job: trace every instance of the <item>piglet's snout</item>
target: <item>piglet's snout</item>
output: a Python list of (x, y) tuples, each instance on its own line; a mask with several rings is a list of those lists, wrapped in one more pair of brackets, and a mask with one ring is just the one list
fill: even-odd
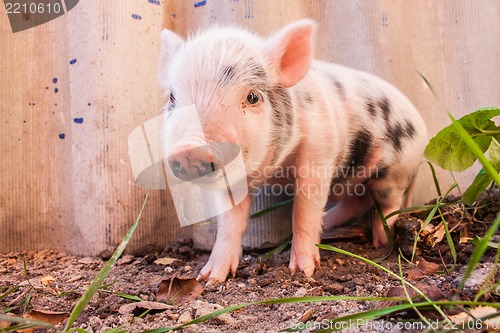
[(220, 169), (223, 163), (221, 156), (214, 148), (209, 145), (198, 146), (194, 147), (189, 145), (185, 145), (176, 148), (168, 157), (168, 164), (174, 176), (185, 181), (190, 181), (214, 173)]

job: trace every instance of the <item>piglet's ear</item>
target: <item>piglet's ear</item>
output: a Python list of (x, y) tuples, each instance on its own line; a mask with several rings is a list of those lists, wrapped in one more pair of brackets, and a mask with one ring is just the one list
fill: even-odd
[(159, 64), (158, 68), (159, 74), (159, 79), (160, 85), (165, 91), (167, 88), (167, 69), (170, 62), (173, 56), (177, 50), (185, 41), (178, 35), (172, 31), (165, 28), (161, 33), (160, 38), (160, 45)]
[(306, 19), (302, 19), (283, 28), (266, 40), (265, 52), (272, 64), (277, 70), (279, 83), (285, 87), (290, 87), (294, 85), (306, 75), (309, 69), (312, 60), (313, 38), (316, 23), (312, 20)]

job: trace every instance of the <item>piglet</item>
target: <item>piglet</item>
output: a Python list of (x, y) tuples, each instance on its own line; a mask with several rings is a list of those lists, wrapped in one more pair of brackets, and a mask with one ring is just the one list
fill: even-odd
[[(168, 99), (165, 112), (171, 112), (188, 105), (195, 105), (204, 133), (189, 133), (181, 139), (164, 142), (165, 149), (175, 152), (168, 162), (171, 171), (182, 179), (183, 175), (204, 176), (220, 168), (209, 149), (192, 149), (222, 142), (231, 142), (239, 145), (243, 156), (249, 192), (243, 201), (218, 217), (217, 238), (208, 262), (201, 271), (198, 278), (212, 283), (224, 281), (229, 273), (235, 274), (241, 255), (242, 236), (246, 228), (252, 197), (264, 183), (280, 185), (293, 184), (294, 192), (293, 219), (293, 236), (289, 267), (292, 273), (300, 269), (310, 278), (320, 261), (318, 244), (323, 229), (329, 229), (361, 216), (376, 203), (384, 216), (401, 208), (406, 194), (406, 206), (411, 202), (412, 185), (428, 138), (424, 121), (410, 101), (392, 85), (372, 75), (331, 63), (313, 60), (315, 21), (303, 19), (284, 27), (266, 39), (244, 29), (217, 26), (198, 32), (185, 40), (170, 30), (162, 30), (161, 39), (159, 78)], [(372, 223), (372, 240), (375, 247), (385, 246), (389, 242), (378, 213)], [(176, 116), (174, 127), (179, 130), (188, 125)], [(387, 218), (387, 224), (392, 232), (397, 215)], [(328, 199), (336, 203), (329, 211), (324, 212)]]

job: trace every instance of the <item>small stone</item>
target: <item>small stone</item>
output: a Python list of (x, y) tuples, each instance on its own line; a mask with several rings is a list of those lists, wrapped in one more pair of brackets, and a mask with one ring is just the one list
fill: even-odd
[(90, 257), (83, 257), (78, 260), (78, 263), (85, 264), (91, 264), (97, 261), (95, 260), (97, 259)]
[(185, 311), (179, 316), (177, 321), (179, 325), (180, 324), (183, 324), (188, 322), (192, 320), (193, 320), (193, 318), (190, 311)]
[(294, 297), (302, 297), (306, 295), (307, 293), (307, 292), (306, 288), (302, 287), (300, 288), (294, 293)]
[[(196, 310), (196, 317), (200, 317), (211, 313), (215, 311), (220, 310), (224, 308), (222, 305), (209, 303), (199, 300), (197, 300), (192, 303), (192, 307)], [(229, 313), (225, 313), (213, 319), (215, 321), (219, 324), (226, 325), (230, 325), (234, 323), (234, 319), (232, 317)]]
[[(476, 294), (482, 287), (488, 287), (483, 285), (489, 276), (491, 271), (494, 267), (493, 263), (486, 262), (477, 265), (471, 274), (469, 278), (465, 282), (463, 290), (465, 294), (472, 296)], [(462, 280), (463, 276), (463, 270), (461, 275), (454, 281), (458, 284)], [(496, 267), (495, 265), (495, 269), (499, 269)]]
[(120, 258), (117, 262), (117, 265), (123, 265), (128, 264), (132, 262), (134, 258), (134, 256), (129, 254), (130, 255), (125, 255)]

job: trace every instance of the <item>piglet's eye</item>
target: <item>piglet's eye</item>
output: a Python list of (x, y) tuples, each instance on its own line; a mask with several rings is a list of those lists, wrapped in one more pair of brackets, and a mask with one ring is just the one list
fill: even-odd
[(250, 91), (248, 95), (247, 96), (246, 100), (246, 104), (250, 105), (254, 105), (258, 103), (261, 99), (261, 95), (258, 92), (254, 91)]

